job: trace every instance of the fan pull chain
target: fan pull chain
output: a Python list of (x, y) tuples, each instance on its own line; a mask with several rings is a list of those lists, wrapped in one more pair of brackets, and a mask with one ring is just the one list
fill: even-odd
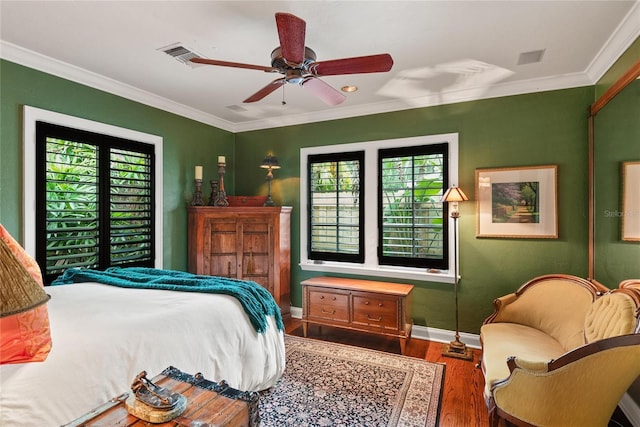
[(286, 84), (283, 84), (282, 87), (282, 101), (281, 103), (283, 106), (286, 105), (285, 96), (285, 90)]

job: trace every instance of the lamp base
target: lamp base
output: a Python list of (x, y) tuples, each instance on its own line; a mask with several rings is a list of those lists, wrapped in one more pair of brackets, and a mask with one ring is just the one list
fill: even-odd
[(444, 346), (442, 353), (443, 356), (467, 360), (473, 360), (473, 353), (471, 348), (469, 348), (463, 343), (457, 340), (449, 343)]

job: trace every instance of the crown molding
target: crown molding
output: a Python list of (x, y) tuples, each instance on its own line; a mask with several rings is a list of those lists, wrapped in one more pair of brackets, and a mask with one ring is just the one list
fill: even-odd
[(156, 108), (232, 132), (234, 127), (232, 123), (212, 115), (129, 85), (116, 80), (38, 53), (0, 39), (0, 58), (90, 87)]
[(401, 111), (405, 110), (443, 105), (508, 96), (585, 86), (594, 84), (585, 73), (575, 73), (559, 76), (498, 84), (493, 86), (470, 88), (462, 90), (438, 92), (422, 97), (407, 99), (398, 99), (359, 106), (336, 107), (321, 112), (290, 115), (267, 119), (263, 119), (239, 123), (235, 124), (235, 132), (251, 131), (269, 128), (289, 126), (369, 115)]
[(622, 55), (640, 35), (640, 1), (636, 1), (629, 12), (598, 53), (585, 72), (589, 78), (592, 84), (596, 84), (608, 70)]

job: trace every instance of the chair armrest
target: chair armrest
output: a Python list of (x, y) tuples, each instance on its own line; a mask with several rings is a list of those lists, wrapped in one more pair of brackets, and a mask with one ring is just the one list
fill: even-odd
[(513, 356), (507, 359), (507, 364), (509, 368), (510, 373), (513, 373), (514, 370), (518, 368), (526, 371), (532, 373), (543, 373), (549, 371), (549, 361), (531, 361)]
[(628, 280), (624, 280), (619, 283), (618, 288), (630, 288), (635, 289), (633, 288), (640, 290), (640, 279), (626, 279)]
[(494, 311), (491, 315), (484, 320), (483, 324), (491, 323), (501, 321), (500, 316), (504, 308), (511, 303), (517, 300), (517, 296), (516, 293), (511, 293), (498, 298), (493, 301)]

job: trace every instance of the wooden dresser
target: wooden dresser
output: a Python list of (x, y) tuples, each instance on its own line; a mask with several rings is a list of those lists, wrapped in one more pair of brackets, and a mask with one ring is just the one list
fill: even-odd
[(188, 209), (188, 270), (192, 273), (235, 278), (254, 281), (263, 286), (273, 295), (281, 310), (284, 317), (290, 316), (290, 221), (291, 207), (225, 207), (191, 206)]
[(389, 336), (398, 337), (400, 341), (401, 353), (405, 353), (406, 341), (410, 338), (413, 322), (411, 312), (411, 293), (414, 285), (331, 277), (316, 277), (301, 282), (303, 289), (303, 333), (306, 338), (309, 323), (337, 327)]

